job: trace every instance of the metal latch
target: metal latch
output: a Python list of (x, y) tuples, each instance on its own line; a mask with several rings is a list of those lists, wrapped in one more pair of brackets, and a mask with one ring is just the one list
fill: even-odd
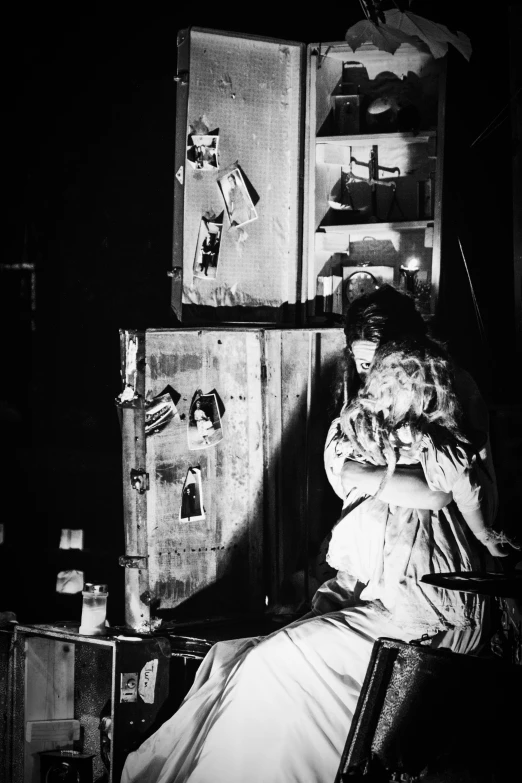
[(143, 555), (120, 555), (118, 561), (120, 566), (127, 568), (142, 569), (147, 569), (147, 556)]
[(120, 690), (120, 702), (137, 702), (138, 688), (138, 672), (133, 672), (131, 673), (121, 673)]
[(180, 70), (182, 71), (178, 71), (177, 75), (173, 77), (173, 80), (178, 83), (182, 85), (186, 85), (188, 82), (189, 72), (185, 70)]
[(144, 471), (142, 471), (135, 469), (131, 469), (130, 476), (131, 486), (141, 494), (144, 494), (150, 488), (149, 479), (149, 474)]

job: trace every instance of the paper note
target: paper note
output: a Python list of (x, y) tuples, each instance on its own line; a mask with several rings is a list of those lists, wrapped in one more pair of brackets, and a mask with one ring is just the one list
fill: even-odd
[(26, 725), (26, 741), (70, 743), (80, 738), (80, 721), (72, 719), (64, 719), (62, 720), (54, 720), (28, 721)]
[(138, 688), (139, 695), (145, 703), (152, 704), (154, 703), (156, 678), (158, 665), (158, 659), (152, 659), (145, 664), (140, 672)]
[(62, 549), (83, 549), (83, 530), (79, 529), (62, 529), (59, 548)]

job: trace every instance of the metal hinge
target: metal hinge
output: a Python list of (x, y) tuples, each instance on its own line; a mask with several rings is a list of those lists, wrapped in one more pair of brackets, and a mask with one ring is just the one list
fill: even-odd
[(144, 494), (150, 487), (149, 478), (149, 474), (144, 471), (139, 470), (135, 469), (131, 469), (130, 476), (131, 486), (141, 494)]
[(147, 569), (148, 560), (147, 556), (133, 555), (123, 555), (118, 558), (119, 565), (126, 568), (143, 569)]
[(183, 71), (183, 70), (178, 72), (176, 76), (173, 77), (173, 80), (178, 83), (182, 85), (186, 85), (188, 82), (189, 72), (187, 71)]

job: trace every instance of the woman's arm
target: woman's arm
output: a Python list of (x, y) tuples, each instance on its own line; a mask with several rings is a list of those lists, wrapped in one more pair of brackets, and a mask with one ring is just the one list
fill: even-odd
[(501, 534), (497, 534), (485, 525), (484, 518), (480, 508), (460, 510), (465, 521), (475, 536), (489, 551), (494, 557), (504, 557), (508, 556), (510, 547), (507, 538), (505, 543), (503, 543)]
[[(422, 470), (408, 466), (397, 466), (392, 476), (390, 477), (379, 495), (379, 499), (386, 503), (403, 507), (439, 510), (449, 504), (452, 499), (452, 493), (430, 490)], [(386, 471), (386, 467), (372, 465), (351, 460), (347, 460), (342, 467), (341, 477), (343, 488), (346, 494), (355, 487), (366, 494), (375, 496)]]

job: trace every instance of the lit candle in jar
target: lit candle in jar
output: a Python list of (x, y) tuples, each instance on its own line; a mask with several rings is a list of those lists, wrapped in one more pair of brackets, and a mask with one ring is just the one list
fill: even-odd
[(419, 262), (417, 258), (410, 258), (406, 265), (401, 265), (400, 270), (401, 276), (404, 276), (405, 286), (405, 290), (414, 295), (416, 288), (416, 280), (420, 267)]
[(87, 635), (103, 635), (106, 631), (106, 612), (108, 592), (107, 584), (100, 584), (86, 583), (82, 592), (83, 598), (81, 621), (79, 633)]

